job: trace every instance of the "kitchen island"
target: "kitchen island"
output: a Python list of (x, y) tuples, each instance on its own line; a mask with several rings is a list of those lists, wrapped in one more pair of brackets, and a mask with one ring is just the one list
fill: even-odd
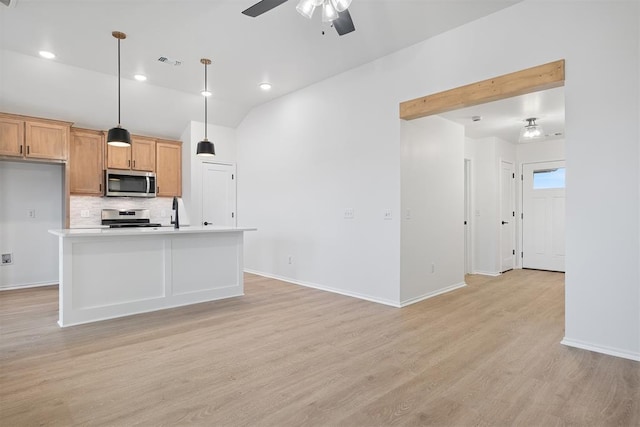
[(187, 227), (176, 229), (172, 227), (150, 227), (144, 228), (109, 229), (74, 229), (48, 230), (59, 238), (59, 326), (63, 327), (158, 310), (243, 295), (243, 233), (256, 228), (232, 227)]

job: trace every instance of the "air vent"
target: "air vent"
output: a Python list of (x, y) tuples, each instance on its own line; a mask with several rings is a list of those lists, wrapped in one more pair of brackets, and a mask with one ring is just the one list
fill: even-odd
[(162, 56), (158, 58), (158, 61), (164, 63), (175, 66), (180, 66), (182, 63), (182, 61), (173, 59), (166, 57)]

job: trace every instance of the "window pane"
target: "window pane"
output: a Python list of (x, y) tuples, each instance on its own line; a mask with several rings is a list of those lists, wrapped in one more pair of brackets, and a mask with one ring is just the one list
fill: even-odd
[(540, 170), (534, 171), (533, 182), (533, 189), (548, 189), (565, 188), (565, 168), (563, 167), (561, 168)]

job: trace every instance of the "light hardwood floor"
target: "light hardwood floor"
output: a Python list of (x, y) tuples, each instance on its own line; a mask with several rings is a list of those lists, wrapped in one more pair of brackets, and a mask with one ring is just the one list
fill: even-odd
[(540, 425), (640, 426), (640, 363), (563, 346), (564, 300), (564, 274), (516, 269), (496, 278), (467, 276), (467, 287), (402, 309), (398, 309), (246, 274), (244, 297), (62, 329), (56, 325), (58, 292), (56, 287), (0, 292), (0, 426), (71, 425), (142, 426), (181, 425), (231, 426)]

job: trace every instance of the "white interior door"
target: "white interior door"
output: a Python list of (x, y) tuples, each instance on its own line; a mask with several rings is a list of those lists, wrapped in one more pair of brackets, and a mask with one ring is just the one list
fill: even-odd
[(565, 161), (554, 161), (552, 162), (523, 164), (523, 216), (522, 220), (523, 232), (523, 251), (522, 258), (523, 268), (528, 268), (565, 272)]
[(515, 171), (513, 163), (501, 161), (501, 175), (500, 184), (501, 188), (500, 207), (500, 216), (501, 220), (500, 227), (500, 246), (501, 272), (512, 270), (515, 265)]
[(472, 261), (472, 250), (471, 227), (470, 219), (471, 217), (471, 159), (464, 159), (464, 256), (465, 274), (471, 274), (473, 270)]
[(235, 166), (210, 163), (202, 163), (202, 226), (236, 226), (236, 201)]

